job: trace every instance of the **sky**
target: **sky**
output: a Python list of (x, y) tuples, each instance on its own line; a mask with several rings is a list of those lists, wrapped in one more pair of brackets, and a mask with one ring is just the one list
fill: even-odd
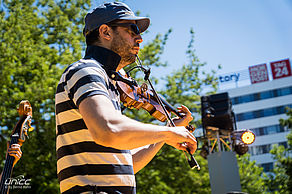
[[(209, 71), (216, 68), (220, 64), (223, 68), (216, 73), (219, 74), (234, 72), (246, 69), (250, 66), (267, 63), (283, 59), (292, 59), (292, 0), (222, 0), (218, 1), (206, 0), (126, 0), (121, 2), (127, 3), (134, 12), (139, 10), (142, 16), (146, 16), (150, 17), (151, 23), (147, 33), (143, 35), (144, 43), (146, 43), (154, 38), (157, 33), (164, 34), (171, 28), (173, 30), (169, 37), (162, 58), (162, 62), (167, 61), (169, 65), (168, 69), (163, 68), (155, 70), (154, 75), (164, 76), (179, 68), (188, 61), (185, 53), (190, 40), (190, 29), (193, 28), (195, 32), (195, 40), (194, 47), (196, 50), (196, 54), (200, 61), (207, 63), (206, 70)], [(105, 2), (100, 0), (93, 1), (93, 7)]]

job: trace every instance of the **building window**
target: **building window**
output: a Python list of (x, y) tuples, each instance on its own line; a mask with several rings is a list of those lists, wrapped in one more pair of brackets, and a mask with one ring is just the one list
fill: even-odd
[(276, 112), (278, 114), (282, 114), (286, 112), (285, 109), (285, 107), (283, 106), (279, 106), (281, 107), (277, 107)]
[[(262, 115), (259, 117), (265, 117), (275, 115), (278, 113), (276, 110), (278, 108), (277, 106), (275, 110), (275, 108), (270, 108), (264, 109)], [(259, 118), (258, 116), (257, 118)]]
[(286, 95), (288, 95), (292, 93), (292, 87), (287, 87), (289, 88), (282, 88), (280, 91), (281, 96)]
[(265, 116), (265, 111), (263, 110), (258, 110), (253, 112), (254, 118), (259, 118), (263, 116), (264, 114)]
[(285, 142), (281, 142), (280, 141), (279, 146), (284, 146), (285, 149), (286, 147), (287, 149), (288, 145), (286, 141)]
[(269, 172), (273, 170), (273, 163), (271, 162), (269, 163), (265, 163), (261, 164), (262, 169), (263, 167), (264, 172)]
[(261, 91), (260, 96), (261, 101), (262, 99), (266, 99), (274, 97), (272, 91), (264, 91), (266, 92), (262, 92)]
[(263, 145), (255, 147), (257, 148), (256, 151), (257, 155), (269, 153), (271, 149), (271, 145), (269, 144), (265, 145)]
[(270, 153), (271, 149), (272, 149), (273, 145), (284, 146), (286, 149), (288, 146), (288, 145), (287, 141), (283, 142), (280, 142), (276, 144), (268, 144), (256, 146), (251, 146), (249, 147), (249, 151), (248, 151), (251, 155), (252, 156), (265, 154)]
[(249, 120), (254, 118), (254, 116), (253, 112), (246, 112), (246, 114), (243, 114), (243, 120)]
[(250, 102), (254, 101), (253, 95), (244, 95), (246, 96), (242, 96), (241, 100), (243, 104), (244, 103)]
[(255, 93), (254, 95), (253, 93), (254, 98), (254, 102), (255, 101), (262, 99), (260, 97), (260, 93)]
[(277, 127), (278, 126), (273, 125), (275, 126), (271, 126), (268, 128), (266, 128), (266, 134), (274, 134), (278, 132)]
[(261, 100), (266, 99), (282, 96), (288, 95), (292, 94), (292, 86), (289, 87), (281, 88), (267, 91), (256, 93), (240, 96), (232, 98), (231, 99), (233, 105), (245, 103)]
[(253, 119), (258, 118), (271, 116), (285, 113), (286, 111), (286, 107), (288, 107), (292, 108), (292, 104), (289, 104), (287, 105), (275, 107), (264, 109), (252, 111), (238, 114), (236, 114), (236, 119), (237, 121), (241, 121)]
[(272, 148), (272, 145), (270, 144), (265, 144), (267, 145), (252, 146), (249, 147), (249, 152), (252, 156), (257, 155), (259, 155), (269, 153)]

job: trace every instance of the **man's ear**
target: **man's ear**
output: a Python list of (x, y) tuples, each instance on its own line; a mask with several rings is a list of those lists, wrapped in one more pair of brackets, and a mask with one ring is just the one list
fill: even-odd
[(111, 41), (112, 35), (110, 27), (104, 24), (102, 24), (99, 29), (99, 35), (101, 39), (104, 39), (109, 41), (110, 39)]

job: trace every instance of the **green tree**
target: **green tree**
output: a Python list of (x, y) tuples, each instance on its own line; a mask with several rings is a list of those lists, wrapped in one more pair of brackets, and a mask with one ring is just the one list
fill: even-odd
[[(56, 89), (57, 83), (63, 70), (63, 66), (71, 63), (81, 57), (81, 51), (83, 46), (82, 25), (85, 12), (90, 6), (90, 0), (78, 0), (69, 1), (61, 0), (57, 1), (49, 0), (2, 0), (0, 7), (0, 90), (0, 100), (1, 104), (0, 108), (1, 116), (0, 120), (1, 138), (1, 150), (6, 150), (6, 142), (17, 120), (17, 115), (16, 107), (21, 100), (25, 99), (29, 100), (32, 105), (33, 111), (33, 126), (35, 129), (30, 135), (31, 138), (22, 146), (23, 156), (15, 168), (13, 176), (24, 175), (26, 179), (31, 179), (31, 188), (28, 192), (37, 193), (55, 193), (59, 192), (58, 184), (56, 174), (55, 133), (54, 104), (54, 96)], [(15, 192), (19, 193), (27, 191), (26, 190), (11, 190), (11, 193)], [(3, 161), (6, 153), (2, 152), (0, 160)], [(3, 162), (1, 166), (3, 169)]]
[[(292, 192), (292, 159), (291, 155), (292, 145), (292, 131), (290, 131), (290, 132), (287, 136), (288, 143), (288, 147), (286, 149), (283, 145), (279, 146), (278, 145), (274, 146), (270, 153), (274, 156), (273, 157), (276, 161), (274, 164), (274, 168), (271, 174), (269, 174), (267, 179), (266, 180), (269, 190), (275, 193), (287, 193), (287, 194)], [(280, 124), (288, 129), (292, 129), (292, 109), (288, 108), (287, 114), (288, 118), (286, 119), (280, 119)]]
[(250, 161), (250, 154), (246, 154), (242, 156), (237, 158), (238, 160), (239, 173), (240, 177), (240, 181), (242, 189), (242, 191), (251, 194), (265, 193), (267, 190), (267, 188), (264, 177), (266, 176), (262, 168), (256, 165), (255, 161)]

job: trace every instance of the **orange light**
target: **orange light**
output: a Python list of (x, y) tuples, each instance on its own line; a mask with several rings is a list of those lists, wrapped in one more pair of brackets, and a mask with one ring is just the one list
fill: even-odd
[(244, 144), (251, 144), (255, 141), (255, 137), (254, 133), (251, 132), (251, 131), (247, 131), (245, 132), (241, 135), (241, 139)]

